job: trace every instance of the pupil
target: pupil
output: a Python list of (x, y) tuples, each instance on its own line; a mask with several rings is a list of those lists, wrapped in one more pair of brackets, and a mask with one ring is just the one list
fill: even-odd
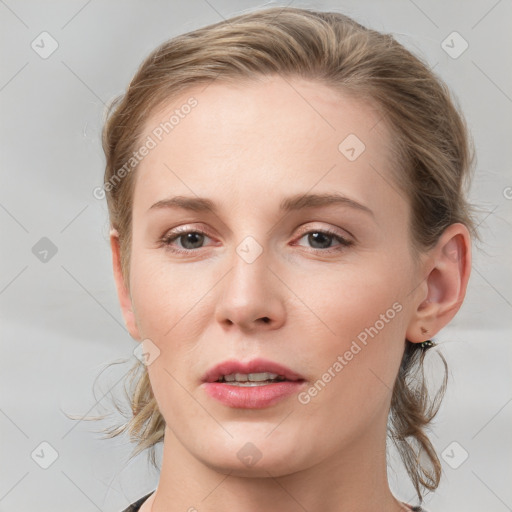
[(316, 244), (320, 243), (321, 248), (326, 248), (330, 246), (330, 238), (326, 235), (322, 233), (318, 232), (314, 233), (310, 233), (308, 236), (309, 241), (312, 246)]

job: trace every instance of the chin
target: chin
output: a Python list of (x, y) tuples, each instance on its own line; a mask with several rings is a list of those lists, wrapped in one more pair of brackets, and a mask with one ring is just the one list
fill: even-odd
[[(277, 444), (261, 436), (252, 436), (246, 432), (244, 436), (237, 436), (223, 444), (213, 443), (206, 450), (202, 447), (196, 455), (200, 461), (208, 467), (222, 474), (228, 474), (241, 477), (260, 477), (281, 476), (305, 469), (306, 465), (298, 460), (297, 446), (290, 442)], [(303, 455), (300, 459), (309, 459)]]
[(202, 461), (207, 467), (221, 474), (239, 477), (250, 478), (259, 478), (278, 477), (291, 474), (305, 468), (294, 468), (288, 459), (286, 462), (276, 457), (272, 457), (264, 462), (263, 459), (251, 465), (245, 463), (237, 460), (223, 461), (207, 459)]

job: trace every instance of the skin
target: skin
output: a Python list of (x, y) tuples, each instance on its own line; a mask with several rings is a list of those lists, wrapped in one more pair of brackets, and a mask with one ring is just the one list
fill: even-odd
[[(124, 320), (134, 340), (150, 339), (161, 353), (147, 368), (155, 397), (166, 424), (162, 469), (157, 490), (141, 509), (146, 512), (242, 510), (249, 512), (265, 510), (325, 512), (399, 511), (405, 508), (389, 491), (385, 456), (386, 426), (393, 384), (399, 368), (406, 338), (415, 343), (429, 339), (453, 318), (464, 298), (471, 264), (469, 231), (460, 223), (447, 228), (434, 248), (418, 256), (413, 253), (408, 228), (411, 204), (393, 181), (392, 137), (374, 108), (317, 83), (275, 77), (250, 84), (215, 83), (192, 88), (148, 118), (144, 138), (192, 95), (199, 103), (143, 160), (137, 170), (133, 202), (133, 239), (128, 287), (121, 275), (118, 232), (111, 232), (114, 273)], [(303, 405), (295, 395), (263, 410), (232, 409), (209, 397), (201, 386), (203, 373), (225, 359), (249, 360), (260, 356), (280, 363), (305, 376), (307, 391), (344, 354), (365, 328), (372, 326), (397, 302), (402, 308), (310, 402)], [(345, 204), (300, 209), (284, 214), (278, 210), (282, 199), (297, 194), (337, 192), (370, 209), (372, 214)], [(148, 210), (155, 202), (175, 195), (210, 198), (218, 208), (217, 213), (170, 208)], [(170, 247), (189, 251), (176, 254), (158, 240), (179, 226), (208, 235), (191, 246), (183, 236)], [(355, 161), (349, 161), (337, 148), (348, 134), (355, 134), (367, 147)], [(249, 235), (258, 243), (263, 253), (250, 264), (235, 249)], [(262, 458), (249, 467), (236, 454), (247, 442), (256, 446)], [(327, 229), (352, 242), (348, 247), (329, 236), (316, 242), (309, 234)]]

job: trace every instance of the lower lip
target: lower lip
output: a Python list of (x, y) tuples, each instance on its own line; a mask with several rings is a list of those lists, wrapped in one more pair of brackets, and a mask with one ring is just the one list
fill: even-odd
[(204, 388), (207, 394), (225, 405), (232, 408), (255, 409), (265, 408), (275, 404), (289, 396), (297, 393), (304, 385), (304, 381), (284, 381), (258, 386), (238, 386), (225, 383), (213, 382), (204, 384)]

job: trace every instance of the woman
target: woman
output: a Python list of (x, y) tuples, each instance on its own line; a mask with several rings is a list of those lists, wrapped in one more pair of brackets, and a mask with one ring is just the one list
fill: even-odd
[(422, 363), (432, 338), (454, 317), (464, 299), (471, 266), (471, 236), (476, 232), (464, 194), (472, 161), (465, 125), (446, 88), (426, 66), (389, 36), (370, 30), (343, 15), (291, 8), (272, 8), (236, 17), (175, 38), (158, 47), (142, 64), (124, 96), (113, 104), (103, 131), (107, 164), (104, 187), (109, 207), (114, 274), (123, 315), (131, 336), (140, 343), (139, 360), (133, 370), (132, 419), (112, 436), (127, 430), (137, 443), (136, 454), (163, 441), (163, 457), (158, 488), (126, 509), (134, 511), (302, 510), (346, 512), (420, 510), (393, 496), (387, 480), (386, 436), (395, 441), (421, 502), (425, 491), (438, 487), (442, 465), (424, 430), (437, 412), (446, 377), (437, 396), (429, 397), (422, 379)]

